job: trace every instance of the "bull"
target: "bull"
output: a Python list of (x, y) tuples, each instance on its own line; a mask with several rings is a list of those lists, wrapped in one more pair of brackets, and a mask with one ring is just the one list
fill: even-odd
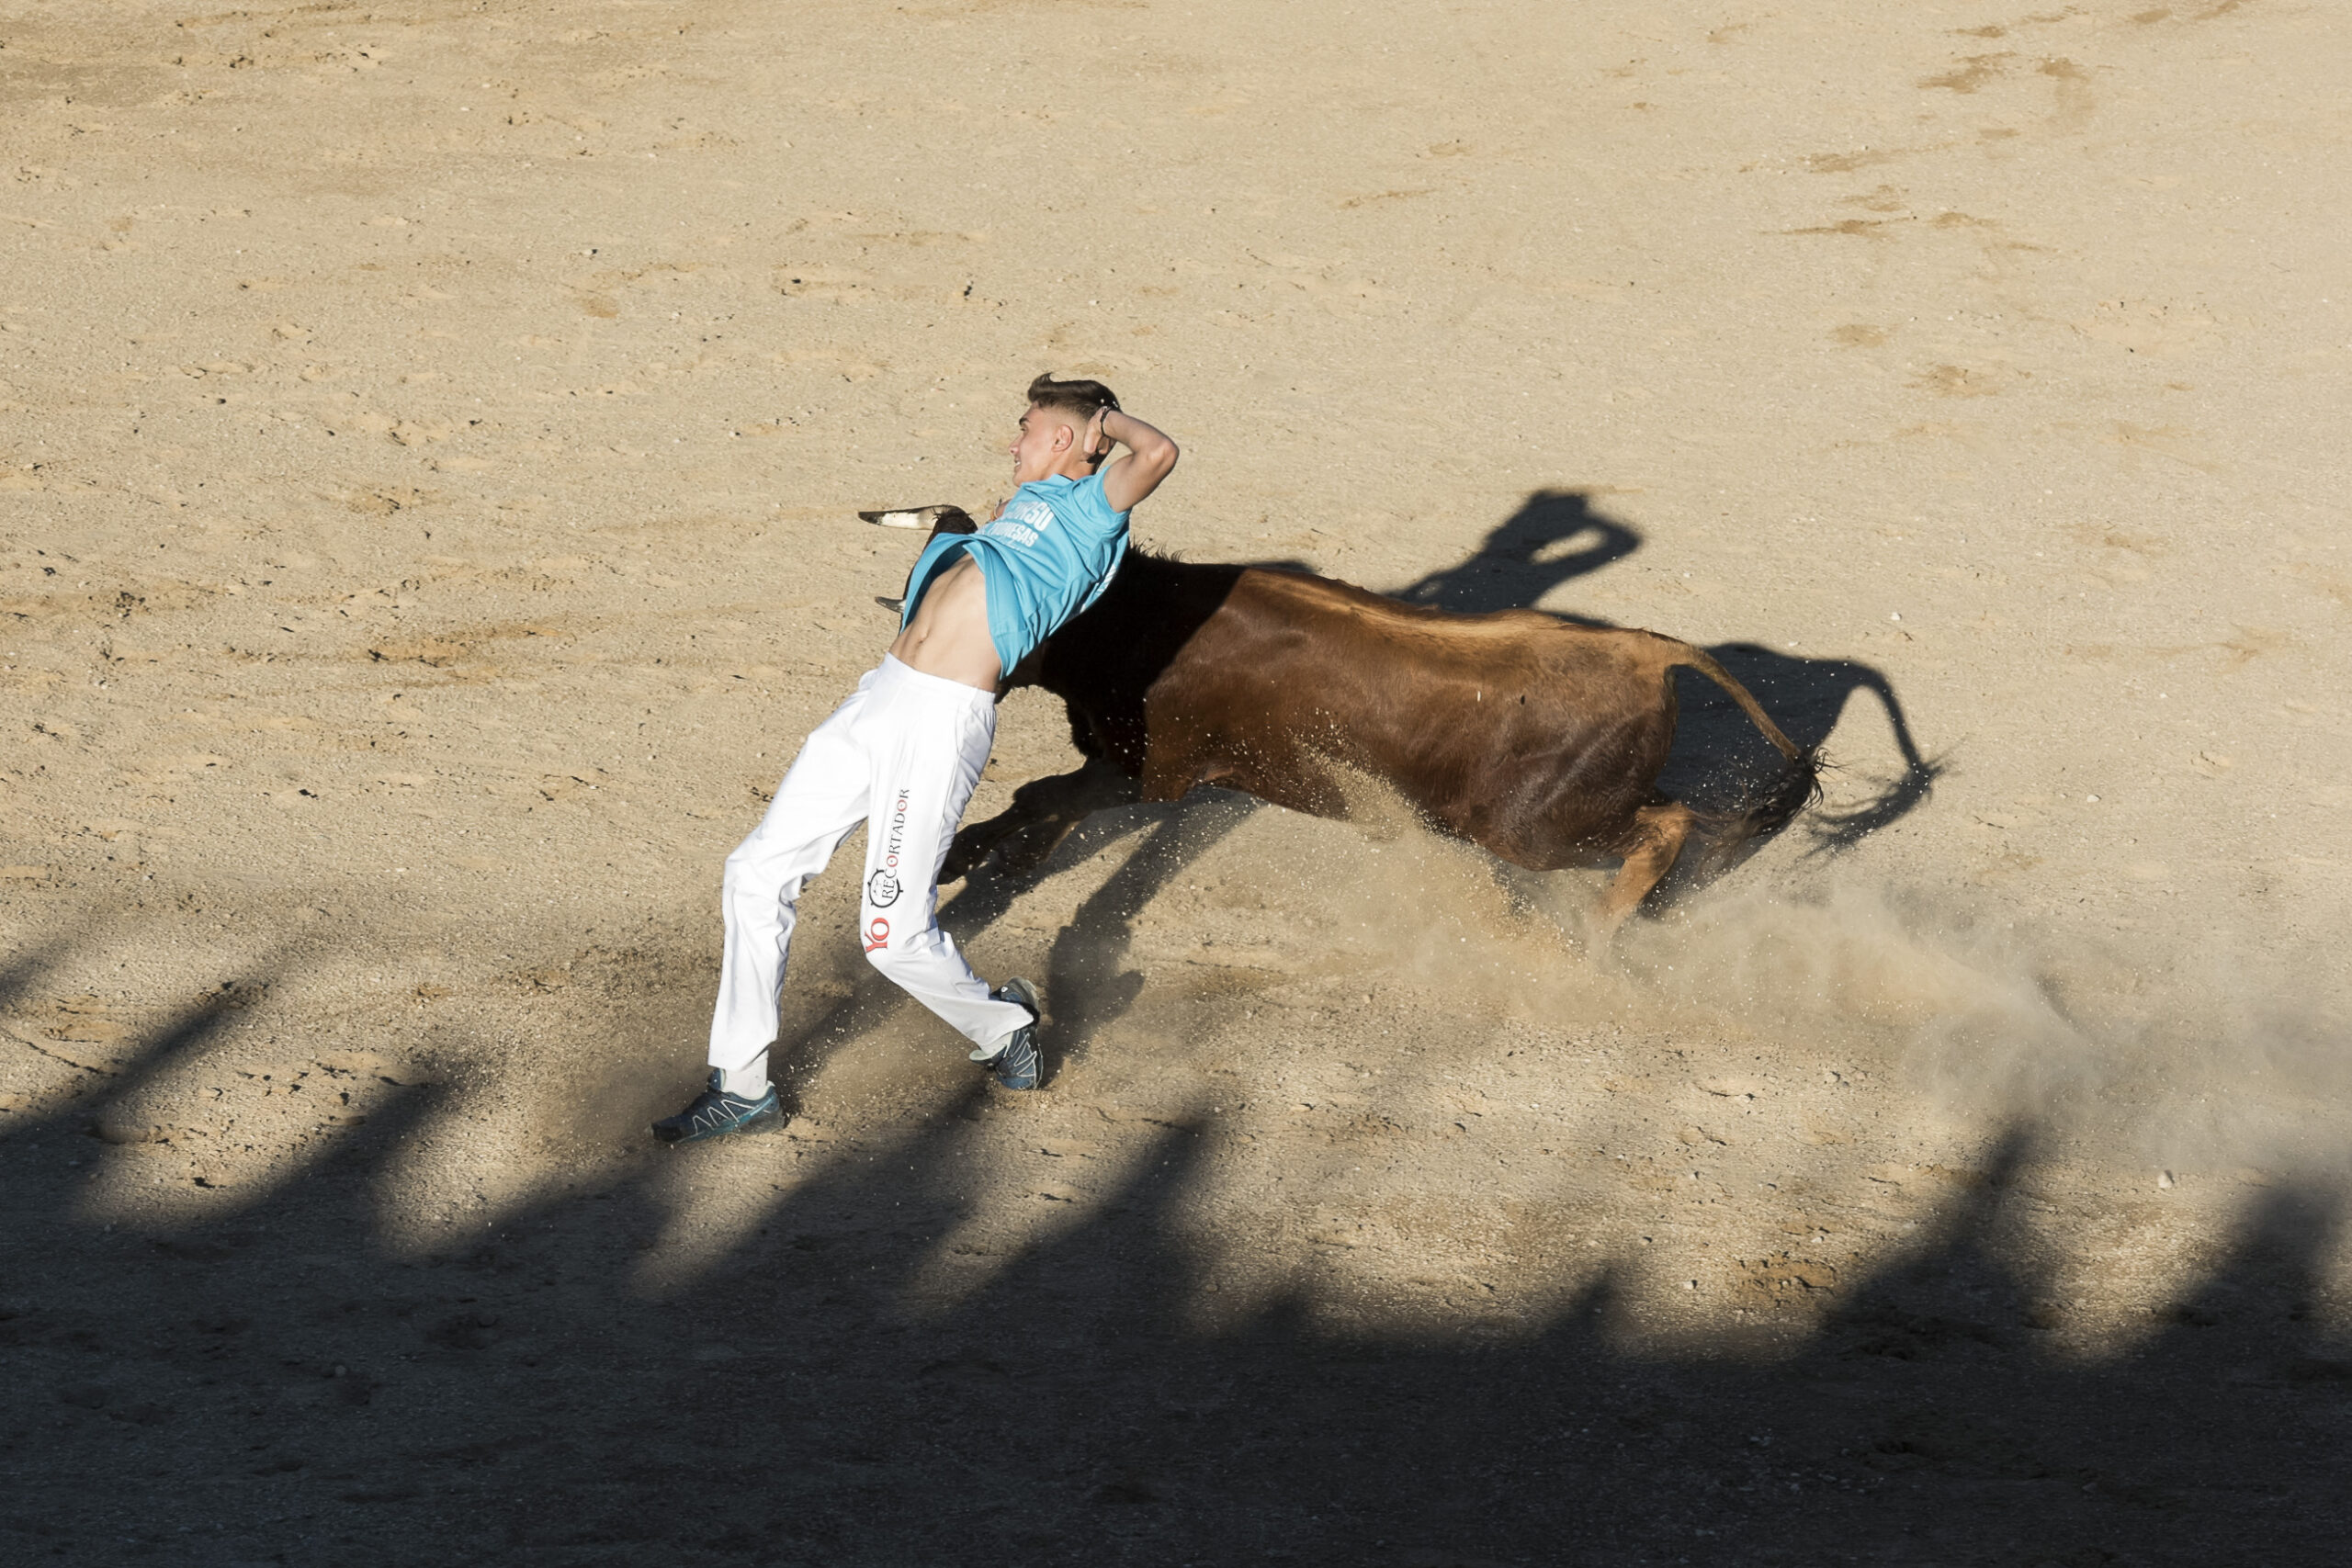
[[(1694, 834), (1706, 840), (1716, 866), (1789, 822), (1819, 796), (1817, 752), (1791, 739), (1740, 682), (1702, 649), (1645, 630), (1581, 625), (1522, 608), (1464, 615), (1404, 603), (1301, 570), (1172, 560), (1134, 547), (1099, 601), (1052, 635), (1002, 682), (1005, 689), (1034, 684), (1064, 700), (1081, 768), (1020, 785), (1006, 811), (959, 831), (940, 874), (943, 883), (966, 875), (995, 854), (1009, 872), (1035, 866), (1091, 812), (1140, 801), (1169, 802), (1209, 784), (1314, 816), (1344, 818), (1364, 799), (1363, 779), (1393, 791), (1427, 826), (1533, 872), (1620, 863), (1593, 914), (1604, 941), (1667, 877)], [(1702, 809), (1657, 791), (1677, 725), (1674, 670), (1691, 669), (1721, 687), (1780, 754), (1781, 767), (1730, 808)], [(938, 505), (859, 513), (880, 525), (969, 534), (977, 525), (961, 507)]]

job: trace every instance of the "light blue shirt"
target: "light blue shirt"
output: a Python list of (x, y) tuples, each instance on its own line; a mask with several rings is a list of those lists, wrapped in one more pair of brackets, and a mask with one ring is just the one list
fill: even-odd
[(927, 546), (910, 574), (901, 619), (902, 629), (912, 617), (934, 575), (959, 553), (969, 553), (983, 573), (990, 636), (1005, 678), (1051, 634), (1095, 602), (1114, 576), (1127, 547), (1129, 513), (1111, 511), (1098, 473), (1079, 480), (1057, 476), (1022, 485), (997, 518), (972, 535), (942, 535)]

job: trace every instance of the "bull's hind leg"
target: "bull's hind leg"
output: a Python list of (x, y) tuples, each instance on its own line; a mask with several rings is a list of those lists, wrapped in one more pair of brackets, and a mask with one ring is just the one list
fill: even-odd
[(1596, 938), (1605, 944), (1670, 871), (1699, 818), (1693, 809), (1679, 802), (1663, 801), (1639, 809), (1625, 841), (1622, 869), (1604, 895), (1594, 915)]
[(1009, 809), (988, 820), (965, 827), (955, 837), (939, 877), (943, 884), (962, 877), (996, 853), (1000, 869), (1015, 876), (1036, 867), (1089, 814), (1137, 800), (1138, 784), (1108, 761), (1092, 757), (1079, 771), (1025, 783), (1015, 791)]

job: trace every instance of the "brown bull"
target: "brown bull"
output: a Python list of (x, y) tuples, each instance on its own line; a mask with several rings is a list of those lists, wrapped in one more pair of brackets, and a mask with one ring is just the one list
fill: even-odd
[[(1724, 850), (1783, 825), (1816, 795), (1816, 757), (1790, 739), (1738, 682), (1702, 649), (1645, 630), (1589, 627), (1523, 609), (1465, 616), (1402, 604), (1335, 581), (1284, 570), (1171, 561), (1134, 548), (1101, 601), (1052, 635), (1004, 683), (1038, 685), (1066, 701), (1083, 768), (1020, 786), (1008, 810), (957, 834), (941, 878), (962, 876), (1008, 840), (1006, 864), (1034, 865), (1090, 812), (1138, 800), (1173, 801), (1198, 785), (1217, 785), (1316, 816), (1347, 817), (1352, 774), (1385, 784), (1430, 825), (1532, 871), (1623, 862), (1597, 912), (1602, 931), (1613, 931), (1667, 875), (1695, 829)], [(1678, 720), (1672, 671), (1687, 666), (1719, 684), (1784, 758), (1781, 773), (1740, 810), (1706, 813), (1657, 792)], [(870, 522), (962, 534), (976, 526), (958, 507), (860, 513)]]

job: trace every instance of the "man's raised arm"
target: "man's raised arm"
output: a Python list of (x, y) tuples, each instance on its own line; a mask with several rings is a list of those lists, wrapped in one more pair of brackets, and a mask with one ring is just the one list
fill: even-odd
[(1174, 468), (1180, 455), (1178, 446), (1163, 433), (1121, 411), (1106, 409), (1098, 411), (1087, 437), (1091, 450), (1097, 442), (1125, 446), (1128, 452), (1110, 463), (1102, 472), (1104, 500), (1114, 512), (1125, 513), (1150, 495)]

